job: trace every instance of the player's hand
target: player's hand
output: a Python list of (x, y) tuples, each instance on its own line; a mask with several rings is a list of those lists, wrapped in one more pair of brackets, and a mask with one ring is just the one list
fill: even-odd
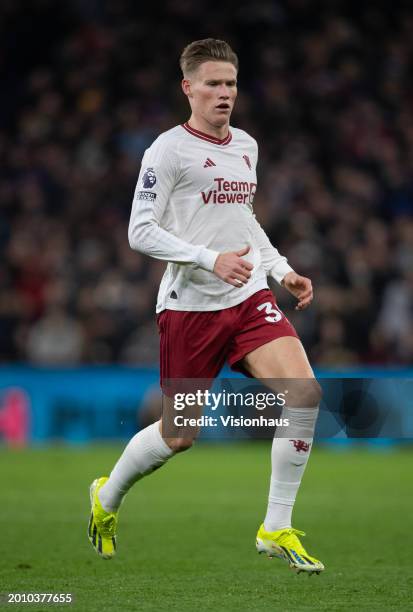
[(236, 252), (228, 252), (219, 254), (216, 260), (213, 272), (220, 279), (236, 287), (241, 287), (248, 282), (253, 268), (252, 264), (241, 258), (250, 251), (250, 247), (248, 246)]
[(313, 292), (311, 280), (307, 277), (301, 276), (294, 272), (288, 272), (285, 276), (280, 284), (284, 287), (293, 295), (298, 299), (298, 303), (295, 308), (297, 310), (302, 310), (308, 307), (311, 303), (313, 299)]

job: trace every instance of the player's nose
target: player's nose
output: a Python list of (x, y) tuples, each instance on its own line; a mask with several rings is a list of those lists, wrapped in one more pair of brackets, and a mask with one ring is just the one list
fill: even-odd
[(224, 86), (220, 89), (219, 93), (219, 97), (220, 99), (224, 99), (226, 100), (230, 98), (230, 93), (227, 87), (225, 86)]

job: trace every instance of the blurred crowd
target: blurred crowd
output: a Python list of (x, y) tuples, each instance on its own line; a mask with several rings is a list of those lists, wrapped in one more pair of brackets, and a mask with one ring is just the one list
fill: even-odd
[(154, 315), (155, 298), (165, 264), (131, 251), (126, 237), (132, 198), (143, 152), (161, 132), (188, 119), (187, 103), (180, 90), (179, 54), (188, 41), (211, 36), (229, 41), (240, 57), (239, 96), (231, 124), (249, 131), (258, 141), (260, 149), (258, 190), (255, 200), (256, 215), (273, 242), (299, 273), (312, 277), (316, 298), (308, 311), (295, 313), (293, 300), (283, 289), (275, 287), (278, 302), (294, 323), (315, 366), (411, 364), (413, 355), (413, 9), (408, 3), (350, 2), (338, 0), (257, 0), (253, 3), (168, 0), (157, 7), (128, 0), (81, 0), (64, 3), (51, 0), (3, 0), (0, 11), (0, 361), (45, 364), (111, 363), (154, 364), (158, 359), (158, 338)]

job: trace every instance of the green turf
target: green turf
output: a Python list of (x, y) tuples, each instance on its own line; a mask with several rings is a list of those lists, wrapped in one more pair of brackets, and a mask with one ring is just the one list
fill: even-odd
[[(256, 554), (254, 545), (255, 533), (265, 508), (269, 468), (269, 444), (253, 442), (244, 445), (198, 445), (188, 453), (175, 458), (164, 468), (135, 486), (122, 508), (118, 542), (118, 556), (112, 561), (103, 561), (97, 557), (86, 538), (88, 515), (88, 485), (93, 478), (108, 471), (119, 452), (119, 447), (75, 449), (57, 448), (16, 452), (0, 450), (1, 519), (0, 591), (74, 593), (75, 605), (64, 608), (84, 611), (125, 610), (243, 611), (292, 610), (412, 610), (413, 575), (412, 494), (412, 450), (377, 453), (367, 450), (340, 452), (315, 448), (295, 509), (295, 526), (307, 532), (306, 544), (310, 552), (324, 561), (327, 571), (319, 576), (294, 575), (285, 564)], [(5, 609), (50, 610), (64, 607), (8, 604)]]

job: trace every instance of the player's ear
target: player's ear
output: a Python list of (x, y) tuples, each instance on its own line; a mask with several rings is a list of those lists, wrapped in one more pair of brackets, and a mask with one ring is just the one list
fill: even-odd
[(184, 78), (181, 83), (182, 89), (185, 95), (190, 98), (193, 96), (191, 89), (191, 83), (189, 79)]

